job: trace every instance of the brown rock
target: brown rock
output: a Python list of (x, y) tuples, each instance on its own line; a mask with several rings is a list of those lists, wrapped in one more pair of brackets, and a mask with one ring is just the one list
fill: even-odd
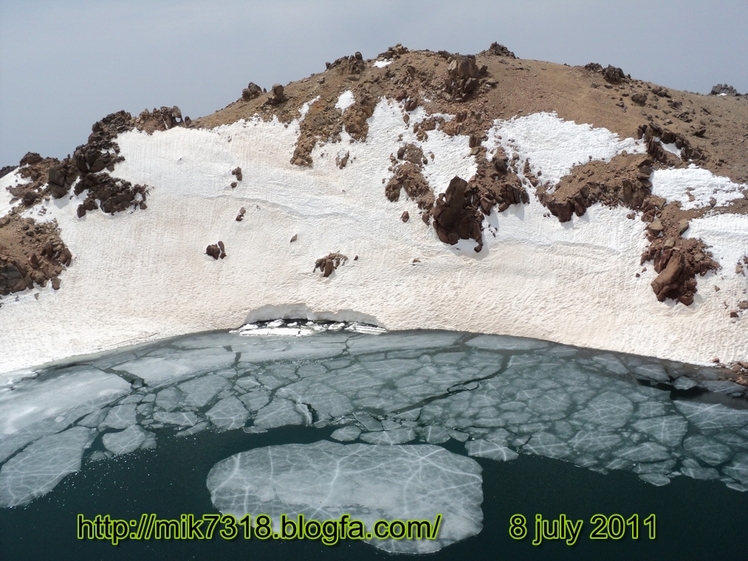
[(271, 94), (266, 103), (273, 105), (278, 105), (288, 100), (284, 93), (284, 87), (280, 84), (274, 84), (271, 90)]
[(650, 231), (658, 234), (664, 230), (664, 227), (660, 219), (655, 219), (655, 220), (647, 226)]
[(331, 253), (324, 257), (316, 260), (313, 272), (314, 272), (318, 269), (323, 272), (323, 277), (329, 277), (333, 271), (346, 262), (348, 258), (338, 252)]
[(217, 260), (221, 255), (221, 251), (220, 247), (216, 244), (212, 244), (207, 246), (206, 250), (206, 254), (212, 257)]
[(401, 216), (401, 220), (405, 223), (409, 221), (409, 213), (406, 211), (404, 211)]
[(621, 68), (615, 67), (608, 65), (602, 72), (603, 78), (608, 82), (612, 84), (618, 84), (626, 80), (626, 76)]
[(248, 101), (254, 99), (258, 97), (262, 94), (262, 90), (256, 83), (250, 82), (247, 88), (242, 89), (242, 100)]
[(298, 234), (294, 234), (290, 240), (290, 243), (294, 243), (298, 238)]
[(651, 285), (657, 297), (658, 301), (662, 302), (666, 299), (669, 292), (677, 288), (684, 266), (684, 260), (682, 255), (678, 252), (673, 252), (670, 257), (665, 267), (652, 282)]

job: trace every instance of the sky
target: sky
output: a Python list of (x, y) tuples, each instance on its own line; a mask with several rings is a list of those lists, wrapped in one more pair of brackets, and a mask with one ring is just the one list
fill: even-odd
[(744, 0), (559, 0), (361, 1), (339, 0), (209, 1), (185, 0), (0, 0), (0, 166), (16, 164), (27, 151), (62, 158), (87, 141), (93, 122), (121, 108), (135, 115), (147, 108), (178, 105), (184, 114), (196, 119), (236, 101), (250, 80), (268, 89), (274, 83), (284, 84), (324, 70), (325, 62), (359, 51), (368, 59), (399, 42), (411, 49), (445, 50), (465, 54), (481, 52), (496, 40), (521, 57), (577, 65), (593, 62), (618, 66), (633, 77), (688, 91), (707, 93), (715, 83), (730, 83), (741, 93), (748, 93), (748, 33), (748, 3)]

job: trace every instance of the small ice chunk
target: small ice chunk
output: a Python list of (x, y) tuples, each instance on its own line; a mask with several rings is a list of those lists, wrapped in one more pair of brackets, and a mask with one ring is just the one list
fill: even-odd
[(622, 459), (629, 460), (633, 462), (655, 462), (670, 459), (671, 455), (670, 451), (661, 445), (651, 442), (645, 442), (635, 446), (623, 448), (616, 452), (616, 456)]
[(417, 554), (432, 553), (450, 544), (477, 534), (482, 528), (482, 482), (480, 465), (474, 460), (431, 445), (374, 446), (363, 444), (343, 444), (324, 441), (308, 445), (296, 444), (258, 448), (232, 456), (214, 465), (206, 480), (214, 506), (224, 513), (240, 517), (246, 514), (267, 513), (273, 520), (273, 528), (278, 527), (280, 515), (284, 514), (294, 519), (301, 513), (308, 519), (324, 520), (338, 518), (346, 513), (353, 519), (363, 520), (368, 530), (379, 519), (413, 519), (434, 521), (441, 513), (441, 525), (437, 539), (387, 541), (373, 540), (367, 543), (389, 552)]
[(120, 432), (108, 433), (102, 437), (102, 441), (105, 448), (116, 455), (126, 454), (134, 451), (138, 449), (145, 443), (146, 439), (155, 437), (152, 433), (145, 431), (137, 425), (133, 425)]
[(448, 432), (445, 428), (438, 426), (430, 426), (423, 427), (422, 432), (422, 436), (427, 443), (432, 444), (440, 444), (446, 442), (451, 438)]
[(186, 396), (184, 400), (185, 405), (201, 408), (211, 402), (215, 396), (230, 385), (228, 381), (223, 377), (216, 375), (209, 375), (196, 378), (178, 385), (179, 388)]
[(673, 403), (679, 411), (692, 423), (701, 430), (711, 430), (727, 428), (736, 428), (748, 425), (748, 411), (733, 409), (721, 404), (702, 403), (698, 402), (677, 400)]
[(254, 426), (263, 429), (268, 429), (286, 426), (307, 424), (307, 417), (301, 412), (296, 404), (286, 399), (280, 398), (276, 398), (259, 411), (254, 421)]
[(685, 475), (694, 479), (706, 480), (710, 480), (719, 479), (719, 473), (716, 469), (712, 468), (706, 468), (699, 466), (685, 466), (681, 468), (681, 472)]
[(492, 441), (480, 439), (465, 442), (465, 445), (468, 455), (475, 457), (481, 457), (499, 461), (510, 461), (518, 458), (518, 454), (509, 448)]
[(678, 390), (687, 390), (693, 388), (699, 384), (692, 379), (685, 376), (682, 376), (678, 378), (673, 382), (673, 387)]
[(638, 378), (642, 378), (650, 380), (656, 383), (667, 383), (670, 379), (664, 368), (659, 364), (645, 364), (635, 368), (634, 373)]
[(175, 434), (175, 437), (179, 438), (184, 437), (191, 436), (200, 432), (201, 432), (209, 427), (209, 423), (206, 421), (201, 421), (193, 426), (186, 429), (180, 431)]
[(118, 405), (111, 408), (106, 418), (102, 424), (101, 428), (125, 429), (136, 424), (136, 404), (127, 404), (125, 405)]
[(737, 480), (744, 485), (748, 485), (748, 453), (743, 452), (736, 454), (732, 461), (722, 470), (724, 474), (729, 476)]
[(158, 392), (155, 403), (157, 406), (166, 411), (173, 411), (182, 405), (185, 397), (184, 393), (176, 386), (170, 386)]
[(699, 435), (693, 435), (685, 439), (683, 443), (684, 449), (697, 458), (710, 465), (718, 465), (728, 460), (733, 455), (733, 450), (728, 446), (714, 440), (714, 439)]
[(625, 374), (629, 372), (628, 368), (622, 363), (622, 361), (612, 354), (603, 354), (592, 357), (592, 361), (596, 363), (604, 369), (605, 371), (617, 374)]
[(633, 405), (630, 400), (619, 393), (615, 393), (611, 391), (607, 391), (594, 398), (582, 409), (573, 415), (572, 418), (581, 421), (612, 428), (621, 428), (627, 423), (633, 411)]
[(243, 427), (249, 418), (249, 413), (240, 400), (232, 396), (219, 401), (205, 414), (216, 427), (225, 430), (231, 430)]
[(171, 425), (184, 426), (194, 426), (198, 421), (197, 416), (191, 412), (167, 412), (159, 411), (154, 414), (153, 419), (158, 422)]
[(349, 425), (335, 430), (330, 437), (341, 442), (349, 442), (357, 439), (361, 433), (361, 431), (357, 426)]
[(593, 454), (614, 449), (622, 442), (622, 438), (617, 433), (594, 430), (581, 430), (570, 440), (569, 444), (577, 451)]
[(571, 402), (570, 396), (562, 391), (554, 391), (547, 394), (528, 401), (528, 408), (545, 418), (562, 418), (557, 416), (566, 412)]
[(682, 439), (688, 431), (688, 422), (680, 416), (671, 415), (664, 417), (658, 417), (647, 419), (642, 419), (632, 424), (634, 428), (649, 435), (662, 444), (672, 448), (680, 444)]
[(539, 455), (557, 459), (567, 457), (571, 452), (569, 446), (554, 435), (546, 432), (541, 432), (532, 436), (528, 442), (524, 445), (523, 450)]
[(96, 434), (96, 430), (80, 427), (73, 427), (63, 432), (41, 438), (5, 463), (0, 472), (0, 507), (8, 507), (24, 505), (52, 490), (65, 476), (80, 469), (83, 451), (90, 446)]
[(662, 486), (666, 485), (670, 483), (670, 478), (665, 475), (653, 473), (647, 473), (645, 474), (640, 474), (639, 477), (644, 482), (657, 486)]
[(242, 402), (250, 412), (257, 412), (268, 404), (270, 400), (270, 392), (266, 390), (260, 389), (261, 390), (251, 391), (239, 397)]
[(363, 433), (360, 437), (361, 440), (370, 444), (383, 445), (391, 445), (408, 443), (415, 439), (415, 431), (411, 428), (401, 428), (399, 429), (389, 430), (370, 433)]

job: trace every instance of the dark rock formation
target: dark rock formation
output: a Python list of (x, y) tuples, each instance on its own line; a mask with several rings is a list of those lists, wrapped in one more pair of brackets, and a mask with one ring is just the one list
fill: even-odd
[(480, 84), (481, 70), (477, 66), (474, 55), (462, 55), (456, 54), (451, 56), (448, 66), (448, 76), (445, 81), (445, 90), (455, 101), (463, 101), (469, 98), (472, 93), (475, 92)]
[(169, 107), (163, 106), (160, 108), (154, 108), (153, 111), (145, 110), (134, 120), (134, 126), (150, 134), (156, 131), (168, 130), (177, 126), (185, 124), (186, 119), (182, 118), (181, 110), (177, 106)]
[(516, 59), (516, 55), (506, 47), (494, 41), (487, 50), (488, 54)]
[(619, 84), (625, 81), (627, 77), (621, 68), (609, 65), (601, 71), (604, 79), (608, 82), (612, 84)]
[(338, 69), (341, 74), (356, 75), (360, 74), (365, 70), (366, 65), (362, 55), (360, 52), (356, 52), (353, 56), (344, 56), (337, 59), (333, 63), (325, 62), (327, 70), (335, 68)]
[(377, 58), (382, 59), (389, 59), (394, 60), (399, 58), (403, 55), (409, 52), (409, 49), (398, 43), (394, 47), (389, 47), (387, 51), (379, 54)]
[(77, 166), (72, 158), (67, 158), (57, 165), (51, 167), (48, 173), (48, 186), (50, 195), (57, 199), (61, 198), (68, 193), (73, 183), (79, 174)]
[(218, 240), (217, 244), (212, 244), (207, 246), (206, 250), (206, 254), (212, 257), (217, 260), (218, 258), (222, 259), (226, 257), (224, 242)]
[(271, 89), (271, 93), (267, 100), (266, 100), (265, 104), (273, 106), (278, 105), (288, 100), (284, 93), (284, 87), (280, 84), (274, 84)]
[(347, 256), (343, 255), (338, 252), (331, 253), (324, 257), (316, 260), (313, 272), (315, 272), (319, 269), (323, 273), (323, 277), (329, 277), (337, 268), (348, 260)]
[(0, 178), (1, 178), (7, 175), (15, 170), (19, 166), (3, 166), (0, 170)]
[(112, 214), (126, 210), (130, 208), (134, 209), (138, 208), (143, 209), (147, 208), (145, 202), (148, 188), (144, 185), (133, 185), (128, 181), (113, 177), (106, 173), (90, 173), (82, 176), (80, 180), (75, 186), (74, 193), (80, 196), (84, 191), (89, 190), (85, 200), (78, 208), (78, 216), (82, 217), (89, 211), (99, 208), (105, 212)]
[(734, 87), (730, 85), (726, 84), (717, 84), (713, 86), (710, 92), (710, 95), (729, 95), (738, 96), (740, 95)]
[(461, 239), (473, 239), (478, 242), (477, 253), (482, 249), (482, 238), (481, 225), (483, 216), (476, 203), (474, 193), (467, 193), (468, 182), (456, 175), (451, 181), (445, 193), (440, 194), (432, 213), (434, 220), (434, 227), (440, 240), (451, 245), (455, 244)]
[(254, 99), (258, 97), (263, 93), (261, 88), (256, 83), (250, 82), (247, 87), (242, 90), (242, 100), (247, 101)]

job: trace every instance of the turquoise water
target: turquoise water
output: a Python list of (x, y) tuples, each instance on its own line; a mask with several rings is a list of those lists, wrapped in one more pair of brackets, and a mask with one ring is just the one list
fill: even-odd
[[(381, 559), (393, 556), (367, 543), (345, 540), (330, 548), (312, 540), (125, 540), (115, 547), (104, 541), (76, 540), (76, 514), (135, 520), (151, 512), (164, 519), (218, 512), (207, 483), (219, 462), (250, 451), (284, 453), (293, 444), (331, 443), (334, 454), (358, 446), (387, 450), (430, 447), (479, 466), (481, 499), (477, 502), (462, 495), (442, 500), (463, 479), (441, 466), (418, 490), (429, 513), (449, 512), (463, 499), (465, 512), (479, 512), (476, 532), (433, 553), (428, 558), (523, 559), (744, 559), (740, 538), (748, 521), (747, 483), (748, 415), (743, 400), (702, 392), (681, 375), (699, 373), (692, 367), (630, 356), (584, 350), (528, 340), (438, 332), (414, 332), (374, 336), (339, 332), (302, 338), (246, 337), (220, 333), (187, 337), (50, 369), (0, 395), (0, 422), (5, 435), (0, 441), (0, 559), (331, 559)], [(576, 544), (548, 540), (533, 546), (535, 515), (583, 521)], [(590, 540), (594, 515), (638, 516), (639, 539), (632, 539), (630, 525), (621, 539)], [(361, 486), (380, 476), (396, 485), (420, 471), (386, 462), (364, 465), (369, 472)], [(285, 489), (303, 508), (303, 492), (318, 461), (312, 453), (295, 463), (308, 470), (284, 481)], [(518, 541), (509, 536), (510, 517), (521, 513), (528, 522), (528, 536)], [(657, 536), (651, 540), (642, 519), (655, 515)], [(48, 402), (60, 406), (28, 413), (28, 403)], [(250, 462), (247, 477), (258, 475), (264, 467)], [(81, 467), (77, 471), (63, 460), (77, 455)], [(374, 491), (368, 508), (379, 508)]]

